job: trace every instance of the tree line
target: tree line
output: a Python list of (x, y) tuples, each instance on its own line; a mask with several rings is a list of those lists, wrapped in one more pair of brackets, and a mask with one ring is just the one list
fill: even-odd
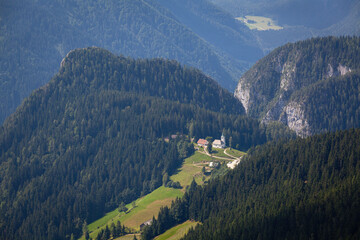
[[(64, 239), (81, 235), (83, 222), (91, 222), (110, 210), (117, 208), (121, 202), (127, 203), (150, 192), (163, 184), (164, 174), (170, 176), (192, 152), (182, 141), (188, 141), (180, 138), (168, 143), (163, 138), (175, 133), (189, 136), (190, 128), (193, 136), (220, 136), (224, 129), (239, 149), (246, 149), (268, 141), (266, 129), (262, 128), (257, 120), (253, 120), (241, 115), (231, 95), (196, 70), (187, 69), (172, 61), (158, 60), (136, 60), (115, 56), (104, 50), (96, 48), (90, 48), (73, 51), (63, 63), (60, 72), (46, 85), (32, 94), (0, 128), (0, 239)], [(163, 86), (162, 91), (154, 86)]]
[(237, 168), (221, 178), (211, 181), (208, 185), (201, 187), (194, 183), (182, 199), (177, 199), (170, 208), (163, 208), (154, 224), (146, 228), (142, 234), (142, 239), (151, 239), (171, 227), (192, 218), (203, 223), (190, 230), (183, 239), (336, 239), (344, 238), (357, 239), (360, 235), (359, 227), (360, 199), (360, 178), (358, 174), (360, 167), (360, 129), (339, 132), (320, 135), (305, 139), (297, 139), (289, 142), (275, 143), (270, 143), (251, 149), (246, 159), (241, 162)]

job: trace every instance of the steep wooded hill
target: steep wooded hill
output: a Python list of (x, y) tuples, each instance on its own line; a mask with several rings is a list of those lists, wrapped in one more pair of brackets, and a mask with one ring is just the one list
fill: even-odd
[(163, 174), (170, 175), (182, 162), (181, 158), (192, 152), (187, 149), (178, 149), (186, 146), (191, 148), (191, 144), (178, 144), (178, 140), (167, 143), (162, 139), (172, 134), (188, 134), (191, 125), (193, 137), (220, 136), (223, 130), (231, 136), (234, 146), (244, 149), (266, 142), (265, 129), (260, 128), (258, 121), (239, 114), (243, 111), (241, 105), (228, 91), (223, 89), (214, 81), (197, 70), (182, 67), (178, 62), (159, 59), (149, 60), (138, 60), (116, 56), (105, 50), (98, 48), (72, 50), (62, 62), (59, 73), (47, 84), (35, 92), (8, 118), (0, 129), (0, 239), (64, 239), (72, 233), (78, 237), (85, 221), (90, 222), (102, 216), (105, 212), (115, 208), (122, 202), (127, 203), (153, 190), (162, 184)]
[(275, 144), (271, 143), (253, 149), (235, 170), (226, 175), (222, 179), (213, 181), (203, 187), (198, 187), (194, 182), (189, 190), (182, 199), (175, 202), (170, 209), (164, 208), (152, 225), (143, 232), (142, 239), (147, 239), (172, 226), (187, 219), (192, 219), (202, 222), (183, 239), (323, 239), (358, 239), (360, 235), (360, 175), (360, 129), (350, 130), (310, 137), (306, 139), (299, 138), (293, 141)]
[(301, 136), (306, 136), (324, 131), (330, 131), (355, 127), (360, 127), (360, 104), (359, 93), (360, 43), (360, 37), (328, 37), (324, 38), (316, 38), (286, 45), (276, 49), (259, 61), (246, 73), (240, 78), (235, 95), (243, 104), (249, 116), (260, 118), (263, 122), (280, 121), (287, 125)]
[[(232, 31), (230, 25), (216, 23), (217, 29), (215, 37), (234, 32), (229, 39), (237, 43), (236, 51), (227, 51), (223, 50), (229, 45), (220, 41), (212, 42), (213, 34), (204, 38), (191, 28), (194, 26), (183, 24), (165, 5), (156, 0), (125, 0), (95, 1), (73, 0), (64, 1), (60, 0), (49, 1), (45, 0), (33, 1), (15, 0), (13, 1), (0, 1), (0, 124), (16, 109), (23, 99), (29, 95), (31, 91), (43, 85), (57, 72), (61, 59), (72, 49), (93, 46), (103, 47), (115, 53), (133, 57), (150, 58), (160, 57), (170, 59), (174, 59), (184, 64), (198, 68), (215, 79), (224, 87), (231, 91), (236, 87), (236, 82), (244, 71), (250, 67), (254, 60), (261, 57), (262, 53), (250, 31), (241, 28), (239, 23), (235, 25), (236, 29)], [(201, 10), (205, 10), (206, 16), (200, 15), (195, 24), (202, 29), (206, 27), (214, 28), (216, 20), (208, 21), (216, 14), (222, 15), (225, 21), (234, 20), (218, 9), (214, 13), (212, 5), (206, 1), (200, 1), (195, 9), (195, 15)], [(182, 9), (182, 15), (189, 11), (191, 7)], [(236, 56), (229, 54), (229, 52), (237, 52)]]

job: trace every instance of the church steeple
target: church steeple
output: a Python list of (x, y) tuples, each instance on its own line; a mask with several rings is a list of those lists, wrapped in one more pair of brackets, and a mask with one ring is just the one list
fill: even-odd
[(222, 134), (221, 139), (221, 143), (225, 148), (226, 144), (226, 143), (224, 135)]

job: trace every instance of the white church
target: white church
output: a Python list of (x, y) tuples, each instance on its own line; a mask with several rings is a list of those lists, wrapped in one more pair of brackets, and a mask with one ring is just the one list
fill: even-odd
[(225, 148), (226, 146), (225, 138), (223, 134), (222, 133), (221, 140), (217, 139), (214, 140), (212, 144), (212, 147), (215, 148)]

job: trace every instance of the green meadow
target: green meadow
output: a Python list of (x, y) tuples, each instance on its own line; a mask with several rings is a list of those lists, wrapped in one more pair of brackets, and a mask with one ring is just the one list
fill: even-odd
[(270, 18), (259, 16), (251, 16), (247, 15), (249, 16), (235, 18), (240, 21), (241, 21), (247, 25), (250, 29), (255, 30), (263, 31), (266, 30), (279, 30), (283, 29), (283, 27), (276, 25), (275, 21)]
[(198, 223), (198, 222), (187, 221), (174, 227), (168, 230), (164, 233), (155, 238), (155, 240), (176, 240), (180, 239), (188, 232), (191, 227), (195, 227)]
[[(120, 212), (116, 209), (113, 211), (108, 213), (103, 217), (88, 225), (88, 229), (91, 237), (95, 238), (100, 231), (102, 229), (114, 222), (120, 221), (123, 225), (136, 231), (140, 231), (140, 224), (153, 218), (152, 217), (157, 215), (161, 207), (166, 206), (170, 206), (171, 202), (184, 194), (186, 187), (190, 185), (192, 179), (195, 179), (198, 184), (202, 184), (211, 177), (209, 176), (205, 176), (202, 172), (202, 168), (204, 167), (208, 168), (208, 162), (213, 160), (213, 158), (204, 154), (197, 152), (190, 157), (185, 159), (182, 165), (176, 173), (170, 177), (171, 180), (180, 182), (182, 189), (177, 189), (161, 186), (149, 194), (136, 200), (133, 202), (126, 205), (128, 212)], [(127, 239), (126, 236), (117, 239)], [(133, 235), (131, 235), (131, 239), (133, 239)]]

